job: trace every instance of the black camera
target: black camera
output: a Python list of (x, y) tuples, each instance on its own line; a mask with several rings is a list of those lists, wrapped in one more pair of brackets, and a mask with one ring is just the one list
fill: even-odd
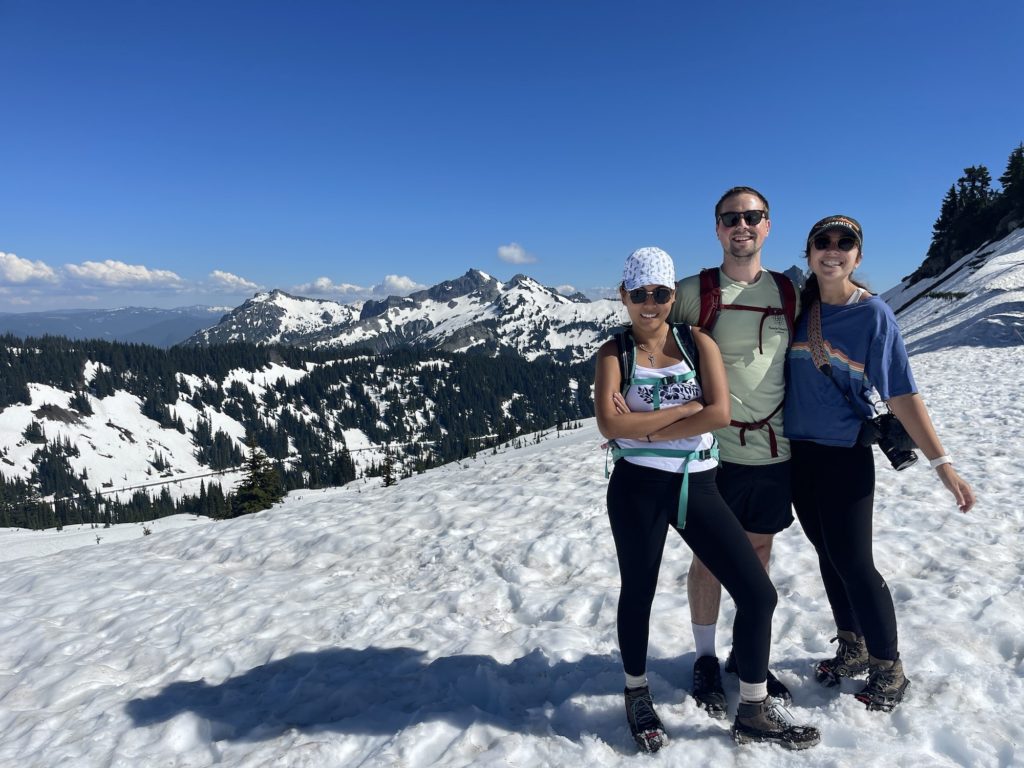
[(877, 443), (884, 454), (894, 469), (900, 471), (916, 463), (918, 459), (914, 449), (917, 447), (899, 420), (890, 411), (881, 414), (870, 420), (864, 422), (858, 441), (861, 445), (871, 445)]

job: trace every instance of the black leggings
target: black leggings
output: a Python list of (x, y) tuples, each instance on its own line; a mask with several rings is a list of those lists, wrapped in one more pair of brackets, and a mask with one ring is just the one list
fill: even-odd
[(837, 627), (863, 636), (870, 654), (881, 659), (896, 659), (898, 650), (896, 617), (890, 590), (873, 563), (872, 542), (873, 497), (875, 481), (873, 454), (870, 447), (856, 446), (848, 448), (828, 446), (808, 441), (791, 441), (792, 461), (793, 503), (804, 532), (817, 551), (822, 578)]
[(646, 672), (650, 613), (655, 593), (667, 530), (671, 524), (695, 554), (728, 591), (737, 606), (733, 633), (736, 662), (741, 680), (756, 683), (766, 680), (771, 637), (771, 623), (778, 596), (739, 522), (722, 499), (715, 483), (715, 469), (690, 475), (685, 529), (675, 528), (682, 475), (649, 468), (621, 460), (616, 463), (607, 492), (608, 511), (617, 554), (621, 580), (617, 619), (618, 640), (626, 674), (639, 676)]

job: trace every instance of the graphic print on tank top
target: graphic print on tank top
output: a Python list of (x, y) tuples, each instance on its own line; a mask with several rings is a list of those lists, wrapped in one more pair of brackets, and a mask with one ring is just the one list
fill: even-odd
[[(661, 407), (669, 405), (680, 405), (693, 400), (699, 400), (702, 396), (702, 391), (700, 385), (694, 378), (689, 381), (672, 383), (662, 387), (660, 395)], [(654, 387), (650, 385), (634, 385), (634, 395), (648, 405), (652, 405)]]

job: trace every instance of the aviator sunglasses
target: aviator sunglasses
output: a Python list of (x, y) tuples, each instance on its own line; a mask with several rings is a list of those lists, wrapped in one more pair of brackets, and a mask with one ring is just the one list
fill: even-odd
[(845, 252), (851, 252), (857, 245), (857, 241), (854, 237), (848, 236), (840, 237), (834, 241), (826, 235), (819, 235), (814, 238), (812, 242), (815, 249), (822, 251), (828, 250), (831, 246)]
[(629, 291), (628, 295), (633, 304), (641, 304), (645, 303), (648, 296), (653, 296), (655, 303), (660, 305), (665, 304), (671, 299), (672, 293), (672, 289), (665, 287), (659, 287), (650, 292), (643, 288), (639, 288)]
[(724, 212), (719, 214), (718, 218), (722, 225), (728, 228), (736, 226), (739, 222), (741, 218), (750, 226), (757, 226), (767, 215), (766, 211), (760, 210), (749, 210), (751, 211), (733, 212)]

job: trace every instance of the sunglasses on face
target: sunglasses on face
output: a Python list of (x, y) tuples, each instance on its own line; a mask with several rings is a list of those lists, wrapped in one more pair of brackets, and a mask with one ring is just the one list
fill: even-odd
[(646, 302), (648, 296), (652, 296), (656, 304), (666, 304), (671, 299), (673, 291), (669, 288), (665, 287), (659, 287), (651, 291), (642, 288), (638, 288), (628, 292), (628, 296), (633, 304), (642, 304)]
[(815, 249), (821, 251), (829, 250), (831, 248), (836, 248), (842, 251), (847, 252), (852, 251), (857, 245), (857, 241), (854, 237), (848, 236), (843, 236), (833, 240), (826, 235), (819, 235), (813, 239), (812, 243)]
[(740, 212), (724, 212), (719, 214), (718, 218), (722, 225), (728, 228), (736, 226), (739, 222), (741, 218), (750, 226), (756, 226), (764, 219), (768, 217), (766, 211), (760, 210), (751, 210)]

